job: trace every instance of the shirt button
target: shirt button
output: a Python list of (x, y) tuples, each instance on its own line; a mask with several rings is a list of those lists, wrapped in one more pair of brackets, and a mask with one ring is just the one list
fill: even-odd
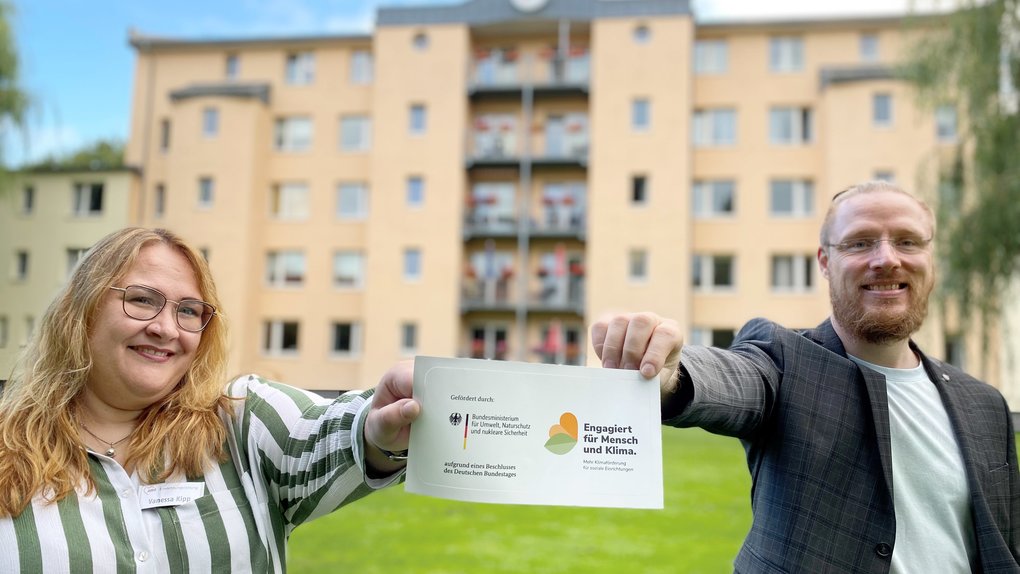
[(149, 558), (149, 554), (148, 552), (143, 550), (137, 553), (137, 560), (140, 562), (144, 562), (148, 560)]
[(875, 551), (877, 555), (884, 558), (890, 556), (892, 552), (892, 548), (889, 544), (885, 543), (880, 543), (875, 547)]

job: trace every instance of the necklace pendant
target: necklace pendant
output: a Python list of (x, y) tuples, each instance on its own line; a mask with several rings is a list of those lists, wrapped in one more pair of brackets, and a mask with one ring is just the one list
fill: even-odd
[(110, 449), (106, 450), (105, 455), (112, 458), (115, 454), (115, 449), (113, 448), (108, 448)]

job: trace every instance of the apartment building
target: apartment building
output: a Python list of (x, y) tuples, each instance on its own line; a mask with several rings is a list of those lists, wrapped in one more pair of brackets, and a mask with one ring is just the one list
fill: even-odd
[[(232, 335), (232, 372), (255, 371), (310, 389), (370, 387), (393, 360), (422, 354), (581, 364), (592, 363), (585, 326), (610, 310), (650, 310), (680, 320), (691, 342), (726, 346), (746, 319), (763, 315), (793, 327), (813, 327), (829, 314), (827, 290), (814, 261), (820, 223), (833, 193), (863, 179), (890, 179), (914, 189), (936, 189), (940, 158), (956, 140), (957, 119), (954, 108), (921, 109), (892, 69), (908, 49), (900, 18), (697, 23), (687, 0), (470, 0), (453, 6), (380, 8), (372, 34), (233, 40), (178, 40), (131, 36), (137, 55), (128, 163), (140, 166), (138, 222), (172, 228), (205, 251), (217, 280)], [(917, 340), (933, 354), (977, 365), (980, 349), (937, 307)], [(999, 369), (977, 374), (997, 382)]]
[(46, 309), (84, 252), (104, 235), (131, 223), (136, 191), (135, 174), (129, 169), (21, 172), (11, 176), (0, 185), (0, 269), (5, 273), (0, 279), (0, 381), (8, 379), (16, 360)]

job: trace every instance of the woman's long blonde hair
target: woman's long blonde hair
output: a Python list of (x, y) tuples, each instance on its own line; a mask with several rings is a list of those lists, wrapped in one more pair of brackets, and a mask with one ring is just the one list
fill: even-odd
[[(19, 515), (37, 494), (55, 503), (83, 485), (91, 493), (96, 488), (76, 422), (79, 397), (84, 390), (92, 365), (89, 334), (102, 300), (129, 270), (143, 247), (160, 242), (176, 250), (191, 263), (203, 299), (219, 309), (220, 305), (212, 277), (203, 257), (173, 233), (162, 229), (126, 228), (104, 237), (85, 254), (65, 286), (46, 310), (36, 333), (24, 351), (0, 396), (0, 517)], [(144, 410), (130, 441), (131, 451), (124, 465), (137, 468), (147, 482), (160, 482), (176, 472), (199, 477), (212, 463), (223, 460), (226, 431), (217, 409), (229, 407), (229, 399), (223, 394), (227, 347), (226, 325), (222, 315), (217, 315), (202, 332), (195, 359), (175, 389), (164, 398)]]

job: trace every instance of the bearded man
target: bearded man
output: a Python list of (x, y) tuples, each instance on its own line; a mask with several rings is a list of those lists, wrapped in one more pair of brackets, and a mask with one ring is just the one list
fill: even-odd
[(661, 376), (663, 424), (680, 427), (698, 426), (715, 433), (738, 437), (745, 447), (751, 478), (752, 526), (734, 562), (735, 572), (917, 572), (921, 573), (1020, 572), (1020, 486), (1014, 434), (1008, 405), (997, 390), (945, 363), (926, 356), (909, 337), (922, 326), (936, 276), (932, 246), (936, 218), (926, 203), (888, 182), (866, 182), (835, 195), (821, 229), (817, 260), (822, 274), (828, 281), (833, 316), (814, 329), (796, 332), (759, 318), (743, 326), (729, 350), (683, 345), (678, 322), (647, 313), (619, 315), (592, 326), (592, 343), (605, 367), (640, 368), (644, 376)]

